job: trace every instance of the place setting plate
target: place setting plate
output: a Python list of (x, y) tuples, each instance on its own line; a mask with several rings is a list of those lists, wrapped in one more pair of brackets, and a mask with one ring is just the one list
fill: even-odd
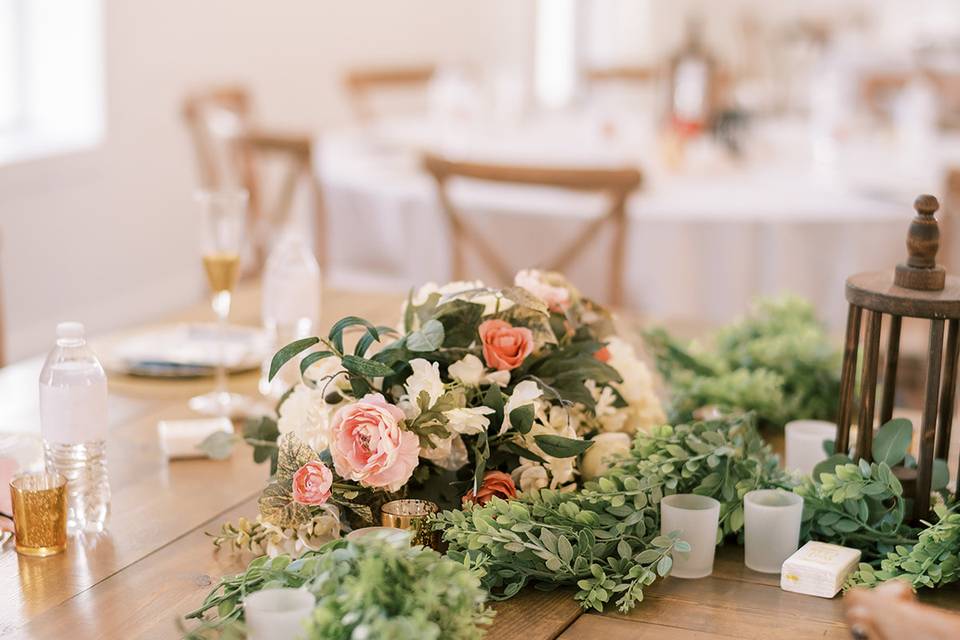
[[(186, 379), (212, 376), (221, 356), (220, 329), (215, 323), (182, 323), (155, 326), (100, 341), (94, 346), (106, 370), (112, 373), (139, 377), (177, 379)], [(256, 370), (270, 354), (270, 343), (265, 331), (259, 328), (239, 325), (228, 325), (223, 333), (224, 341), (222, 348), (223, 363), (230, 374)]]

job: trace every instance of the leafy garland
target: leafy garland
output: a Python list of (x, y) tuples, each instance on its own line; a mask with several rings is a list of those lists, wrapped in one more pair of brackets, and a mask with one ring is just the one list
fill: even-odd
[(737, 534), (743, 527), (742, 496), (751, 489), (787, 486), (788, 479), (777, 467), (777, 459), (756, 430), (754, 417), (748, 414), (722, 420), (656, 428), (650, 434), (639, 433), (628, 458), (577, 494), (543, 490), (513, 502), (498, 500), (463, 511), (447, 511), (439, 516), (435, 526), (442, 531), (452, 558), (474, 564), (483, 570), (482, 584), (497, 598), (509, 598), (529, 583), (577, 584), (576, 598), (585, 607), (602, 611), (610, 602), (626, 613), (642, 600), (644, 588), (671, 571), (673, 551), (689, 551), (689, 545), (674, 534), (659, 536), (659, 501), (666, 494), (693, 492), (720, 500), (723, 533)]
[(293, 561), (289, 556), (260, 557), (252, 561), (244, 573), (223, 578), (207, 597), (200, 607), (185, 617), (202, 621), (200, 625), (186, 632), (187, 639), (198, 640), (208, 637), (244, 638), (242, 599), (251, 593), (265, 589), (287, 587), (308, 589), (316, 598), (316, 607), (306, 629), (308, 639), (349, 640), (362, 637), (402, 640), (479, 639), (494, 613), (485, 605), (487, 595), (481, 588), (475, 569), (452, 561), (429, 549), (392, 544), (388, 541), (373, 539), (355, 543), (338, 539)]
[(691, 421), (695, 411), (705, 406), (756, 411), (761, 426), (781, 427), (796, 416), (833, 420), (838, 410), (840, 355), (817, 319), (811, 304), (799, 298), (787, 296), (779, 299), (758, 301), (745, 318), (721, 329), (714, 338), (715, 348), (710, 351), (685, 347), (663, 330), (647, 331), (645, 337), (648, 345), (656, 356), (657, 366), (671, 388), (671, 422)]

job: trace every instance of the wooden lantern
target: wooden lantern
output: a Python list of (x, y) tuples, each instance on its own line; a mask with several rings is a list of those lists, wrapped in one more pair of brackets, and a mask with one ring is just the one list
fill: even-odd
[[(909, 317), (930, 320), (928, 359), (920, 431), (919, 452), (916, 471), (897, 467), (896, 472), (903, 482), (905, 493), (914, 497), (913, 518), (926, 517), (929, 512), (934, 458), (948, 459), (956, 387), (960, 324), (960, 278), (946, 275), (944, 268), (936, 264), (936, 255), (939, 245), (939, 229), (934, 214), (940, 205), (933, 195), (920, 195), (913, 204), (917, 213), (910, 225), (907, 238), (908, 259), (891, 271), (863, 273), (852, 276), (846, 280), (846, 296), (849, 306), (841, 379), (841, 393), (835, 451), (842, 454), (849, 450), (850, 428), (856, 403), (855, 387), (861, 329), (864, 324), (862, 372), (859, 397), (858, 432), (853, 459), (872, 459), (881, 330), (884, 315), (888, 316), (888, 339), (879, 414), (879, 424), (889, 421), (893, 412), (902, 318)], [(944, 342), (945, 322), (947, 326), (946, 346)]]

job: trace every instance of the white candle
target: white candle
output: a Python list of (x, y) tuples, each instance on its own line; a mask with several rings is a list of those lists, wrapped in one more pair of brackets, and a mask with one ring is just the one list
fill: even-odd
[(691, 547), (690, 552), (674, 552), (673, 567), (670, 575), (681, 578), (701, 578), (712, 574), (719, 518), (720, 503), (713, 498), (691, 494), (677, 494), (665, 497), (660, 501), (661, 519), (661, 534), (665, 535), (678, 530), (681, 539), (689, 543)]
[(783, 562), (795, 552), (798, 547), (803, 507), (803, 498), (795, 493), (779, 490), (753, 490), (744, 495), (745, 559), (746, 566), (755, 571), (766, 573), (780, 573)]
[(261, 590), (246, 597), (243, 602), (248, 636), (248, 640), (294, 640), (306, 637), (305, 622), (315, 608), (315, 598), (313, 594), (303, 589), (285, 588)]
[(785, 428), (786, 451), (785, 460), (785, 466), (787, 470), (799, 472), (805, 475), (810, 475), (816, 465), (828, 457), (823, 447), (823, 441), (832, 440), (836, 437), (836, 425), (830, 422), (818, 420), (796, 420), (788, 423)]

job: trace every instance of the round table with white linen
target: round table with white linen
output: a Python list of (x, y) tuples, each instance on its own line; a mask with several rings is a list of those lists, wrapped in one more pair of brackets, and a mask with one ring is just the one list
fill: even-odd
[[(456, 159), (502, 163), (571, 166), (637, 166), (644, 172), (644, 184), (630, 201), (624, 300), (628, 308), (653, 317), (694, 319), (710, 325), (725, 322), (744, 312), (755, 297), (790, 292), (809, 298), (834, 330), (845, 319), (844, 280), (852, 272), (890, 268), (905, 257), (904, 241), (915, 195), (924, 191), (941, 195), (944, 167), (957, 145), (941, 141), (936, 148), (912, 153), (890, 139), (849, 140), (840, 144), (814, 145), (808, 128), (801, 123), (783, 121), (757, 124), (750, 129), (741, 160), (733, 159), (708, 138), (689, 145), (679, 169), (667, 167), (663, 144), (652, 126), (638, 119), (613, 120), (587, 114), (558, 114), (509, 123), (420, 119), (387, 121), (365, 129), (346, 129), (325, 134), (318, 145), (316, 164), (328, 211), (329, 277), (339, 286), (409, 288), (428, 281), (442, 282), (451, 278), (448, 233), (432, 179), (418, 166), (421, 152), (428, 150)], [(584, 223), (603, 211), (603, 197), (556, 190), (464, 181), (450, 185), (452, 198), (509, 264), (519, 269), (548, 261)], [(606, 246), (601, 238), (573, 265), (567, 274), (585, 294), (605, 299)], [(472, 275), (492, 278), (478, 260), (467, 261)]]

